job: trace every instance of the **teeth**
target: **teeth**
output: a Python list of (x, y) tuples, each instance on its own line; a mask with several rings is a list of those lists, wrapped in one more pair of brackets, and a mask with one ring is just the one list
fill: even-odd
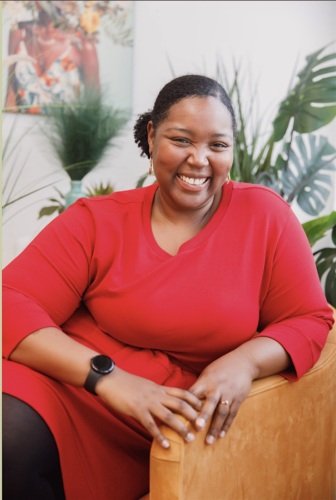
[(194, 185), (204, 185), (208, 178), (207, 177), (203, 178), (190, 178), (186, 176), (182, 175), (179, 175), (180, 179), (189, 184)]

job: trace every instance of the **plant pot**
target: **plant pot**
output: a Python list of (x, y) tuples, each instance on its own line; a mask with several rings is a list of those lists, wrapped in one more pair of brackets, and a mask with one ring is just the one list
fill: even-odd
[(71, 180), (71, 186), (70, 190), (65, 196), (65, 208), (66, 208), (73, 203), (78, 199), (86, 196), (84, 192), (82, 190), (82, 181), (80, 180)]

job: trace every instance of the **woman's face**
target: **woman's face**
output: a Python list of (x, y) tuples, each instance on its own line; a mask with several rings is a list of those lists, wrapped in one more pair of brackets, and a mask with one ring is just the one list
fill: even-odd
[(160, 195), (171, 208), (182, 210), (192, 210), (213, 205), (214, 195), (220, 196), (221, 188), (226, 180), (233, 162), (233, 138), (232, 121), (230, 113), (220, 100), (213, 97), (190, 97), (179, 101), (170, 108), (167, 118), (159, 125), (154, 133), (152, 122), (148, 123), (148, 134), (149, 150), (152, 155), (155, 174), (160, 187)]

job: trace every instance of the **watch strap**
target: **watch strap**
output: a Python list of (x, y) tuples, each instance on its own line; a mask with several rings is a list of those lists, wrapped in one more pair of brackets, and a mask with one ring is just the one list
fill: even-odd
[(95, 395), (98, 395), (95, 391), (95, 389), (96, 385), (100, 378), (104, 376), (105, 374), (97, 372), (92, 368), (91, 368), (84, 385), (84, 388), (89, 392)]

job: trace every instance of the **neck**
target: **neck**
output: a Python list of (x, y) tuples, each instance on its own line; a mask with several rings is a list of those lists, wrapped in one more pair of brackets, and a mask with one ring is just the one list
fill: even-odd
[(180, 225), (181, 226), (187, 225), (190, 227), (198, 228), (199, 231), (207, 224), (216, 211), (221, 199), (221, 192), (214, 195), (207, 203), (207, 204), (201, 207), (193, 209), (178, 209), (166, 202), (159, 188), (158, 187), (154, 200), (152, 214), (152, 218), (157, 220), (160, 219), (176, 226)]

